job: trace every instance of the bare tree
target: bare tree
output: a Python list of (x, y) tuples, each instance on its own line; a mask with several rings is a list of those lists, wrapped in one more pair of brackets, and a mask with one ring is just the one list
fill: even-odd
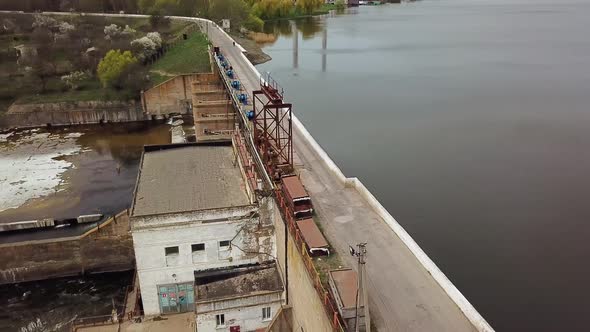
[(56, 75), (57, 70), (55, 60), (54, 40), (52, 32), (47, 27), (36, 27), (33, 33), (32, 38), (36, 50), (35, 54), (28, 59), (28, 64), (31, 70), (31, 74), (35, 77), (38, 78), (41, 84), (41, 93), (45, 92), (47, 89), (47, 83), (50, 78)]

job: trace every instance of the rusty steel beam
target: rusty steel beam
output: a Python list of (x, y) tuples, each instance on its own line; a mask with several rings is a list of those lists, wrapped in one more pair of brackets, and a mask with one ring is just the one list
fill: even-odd
[(254, 114), (253, 123), (255, 144), (270, 175), (276, 180), (283, 174), (292, 172), (293, 167), (292, 114), (292, 104), (282, 102), (283, 92), (278, 86), (274, 80), (270, 79), (262, 81), (260, 90), (253, 91), (253, 108)]

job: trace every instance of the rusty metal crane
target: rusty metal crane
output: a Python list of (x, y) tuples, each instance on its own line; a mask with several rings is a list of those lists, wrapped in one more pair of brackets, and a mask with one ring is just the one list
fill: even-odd
[(293, 169), (292, 118), (292, 104), (283, 102), (283, 96), (284, 92), (277, 82), (267, 75), (266, 79), (261, 78), (260, 83), (260, 89), (253, 91), (253, 107), (254, 115), (253, 119), (254, 135), (254, 140), (266, 168), (269, 174), (275, 181), (279, 180), (282, 175), (291, 173)]

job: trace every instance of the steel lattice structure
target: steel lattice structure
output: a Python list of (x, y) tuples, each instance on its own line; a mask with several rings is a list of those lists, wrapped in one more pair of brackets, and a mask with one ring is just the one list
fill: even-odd
[(275, 81), (269, 75), (266, 80), (260, 79), (260, 90), (253, 91), (253, 107), (254, 115), (253, 119), (254, 133), (254, 141), (263, 161), (270, 175), (277, 181), (282, 174), (286, 174), (291, 172), (293, 168), (292, 120), (292, 104), (283, 102), (283, 91)]

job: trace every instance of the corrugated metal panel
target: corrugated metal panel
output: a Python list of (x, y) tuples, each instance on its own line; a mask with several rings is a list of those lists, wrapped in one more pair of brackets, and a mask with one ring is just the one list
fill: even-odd
[(330, 271), (330, 277), (333, 281), (336, 288), (337, 294), (344, 308), (354, 308), (356, 305), (356, 300), (357, 278), (356, 272), (351, 269), (347, 269), (343, 270), (338, 270)]
[(301, 220), (296, 222), (299, 229), (300, 230), (305, 241), (310, 248), (324, 248), (328, 247), (328, 243), (319, 229), (312, 218)]
[(299, 177), (294, 175), (294, 176), (283, 177), (282, 179), (283, 185), (291, 198), (294, 199), (299, 198), (308, 197), (308, 195), (299, 178)]

